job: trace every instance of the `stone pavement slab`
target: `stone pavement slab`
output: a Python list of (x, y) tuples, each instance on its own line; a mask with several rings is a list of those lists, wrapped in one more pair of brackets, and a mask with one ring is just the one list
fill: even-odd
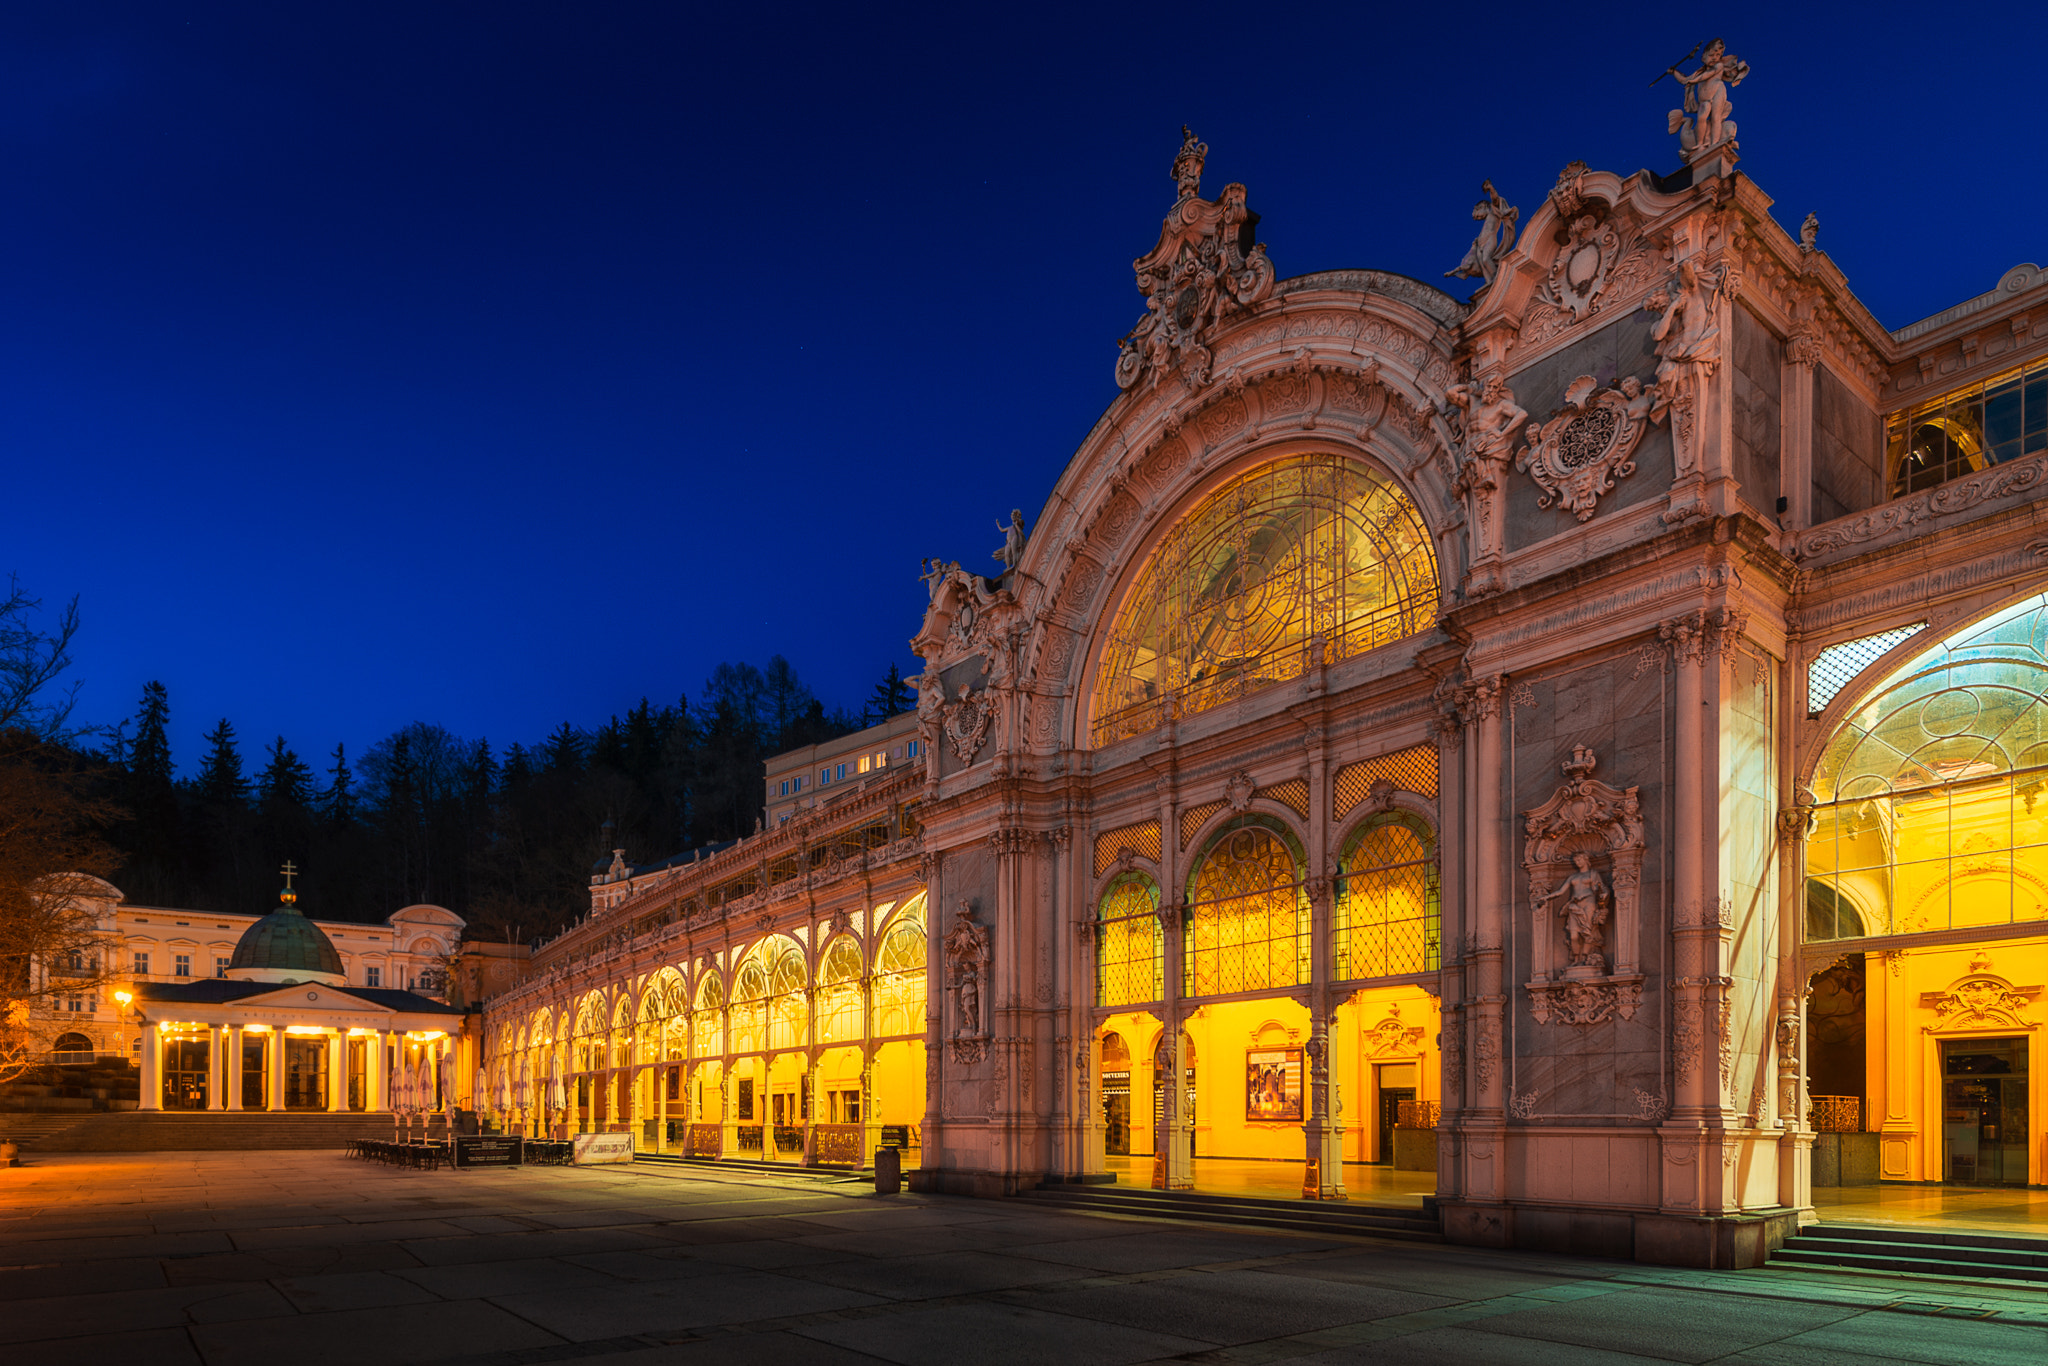
[(1510, 1366), (1619, 1366), (1650, 1362), (1739, 1362), (1751, 1366), (1873, 1366), (1879, 1363), (2048, 1364), (2048, 1293), (1985, 1284), (1789, 1269), (1712, 1273), (1593, 1260), (1110, 1217), (1025, 1202), (905, 1195), (882, 1200), (860, 1186), (664, 1167), (410, 1172), (319, 1153), (51, 1155), (0, 1176), (0, 1364), (69, 1366), (98, 1355), (133, 1366), (681, 1366), (830, 1362), (958, 1363), (1198, 1361), (1215, 1365), (1482, 1361)]

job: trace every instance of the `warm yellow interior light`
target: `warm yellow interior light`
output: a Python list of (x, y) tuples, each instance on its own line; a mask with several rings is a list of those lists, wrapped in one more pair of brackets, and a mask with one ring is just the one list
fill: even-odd
[(444, 1031), (408, 1031), (406, 1037), (410, 1040), (422, 1042), (428, 1042), (441, 1039), (447, 1036)]
[(252, 1023), (244, 1026), (245, 1031), (249, 1032), (264, 1033), (270, 1032), (271, 1026), (265, 1023)]
[(287, 1027), (285, 1033), (293, 1035), (315, 1035), (327, 1032), (323, 1026), (293, 1025)]

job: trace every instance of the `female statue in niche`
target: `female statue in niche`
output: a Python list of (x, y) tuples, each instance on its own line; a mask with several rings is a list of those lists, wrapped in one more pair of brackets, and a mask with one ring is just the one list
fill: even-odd
[(1610, 896), (1607, 884), (1600, 874), (1592, 870), (1590, 854), (1579, 852), (1573, 856), (1575, 870), (1537, 904), (1545, 905), (1562, 897), (1570, 966), (1574, 968), (1589, 967), (1596, 973), (1604, 972), (1604, 926), (1608, 916)]

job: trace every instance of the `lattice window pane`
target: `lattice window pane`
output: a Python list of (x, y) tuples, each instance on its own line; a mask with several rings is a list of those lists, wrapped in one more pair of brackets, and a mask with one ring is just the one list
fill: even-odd
[(1827, 647), (1808, 666), (1807, 707), (1810, 714), (1818, 715), (1858, 675), (1872, 663), (1899, 644), (1925, 628), (1925, 621)]
[(1354, 835), (1342, 865), (1346, 873), (1336, 899), (1333, 933), (1333, 976), (1338, 980), (1354, 980), (1432, 971), (1440, 967), (1441, 916), (1434, 838), (1418, 820), (1404, 813), (1392, 813), (1374, 819)]
[(1397, 789), (1433, 798), (1438, 795), (1439, 783), (1438, 755), (1434, 746), (1424, 745), (1348, 765), (1339, 770), (1334, 783), (1334, 817), (1340, 819), (1354, 810), (1368, 798), (1373, 782), (1384, 779)]
[(1102, 895), (1097, 930), (1097, 1005), (1116, 1006), (1150, 1003), (1163, 997), (1163, 930), (1157, 911), (1159, 896), (1156, 884), (1143, 874), (1131, 873), (1118, 878)]
[(1292, 986), (1308, 980), (1309, 914), (1295, 855), (1273, 831), (1254, 824), (1224, 831), (1199, 864), (1190, 886), (1190, 916), (1183, 985), (1190, 996), (1222, 995)]
[(1123, 848), (1129, 848), (1133, 854), (1157, 863), (1161, 853), (1161, 837), (1160, 824), (1156, 819), (1107, 831), (1096, 838), (1094, 859), (1095, 875), (1100, 876), (1116, 863)]

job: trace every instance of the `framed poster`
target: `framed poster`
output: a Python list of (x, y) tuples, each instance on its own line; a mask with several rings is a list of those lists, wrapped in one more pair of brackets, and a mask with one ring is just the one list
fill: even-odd
[(1246, 1117), (1248, 1121), (1283, 1122), (1301, 1122), (1304, 1117), (1302, 1081), (1302, 1050), (1297, 1048), (1247, 1051)]

